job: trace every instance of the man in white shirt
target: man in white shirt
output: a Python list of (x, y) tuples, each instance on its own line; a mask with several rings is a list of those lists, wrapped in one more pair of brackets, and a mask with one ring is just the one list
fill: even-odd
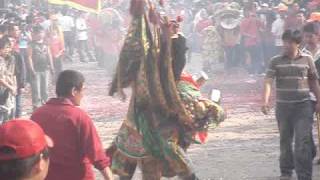
[(283, 46), (282, 35), (284, 33), (285, 21), (285, 12), (282, 11), (281, 10), (277, 16), (277, 19), (273, 22), (271, 31), (275, 39), (275, 55), (278, 54), (280, 54), (280, 52)]
[(76, 20), (76, 32), (78, 47), (78, 52), (80, 57), (80, 61), (82, 62), (86, 62), (84, 59), (84, 55), (83, 51), (85, 51), (89, 60), (91, 61), (95, 61), (93, 56), (90, 52), (88, 44), (88, 29), (85, 17), (84, 18), (85, 14), (81, 12), (80, 12)]
[(72, 60), (71, 57), (73, 56), (74, 48), (74, 44), (75, 32), (74, 34), (75, 27), (74, 18), (69, 15), (69, 11), (67, 10), (66, 10), (62, 12), (62, 16), (59, 19), (59, 23), (63, 31), (65, 44), (67, 58), (70, 60)]

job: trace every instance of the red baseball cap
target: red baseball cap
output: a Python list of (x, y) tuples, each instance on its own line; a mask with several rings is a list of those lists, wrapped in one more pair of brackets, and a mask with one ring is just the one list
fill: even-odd
[(47, 136), (42, 129), (36, 122), (29, 120), (14, 119), (16, 120), (11, 120), (1, 125), (0, 126), (0, 149), (6, 147), (10, 149), (14, 150), (14, 153), (8, 153), (0, 151), (0, 160), (6, 160), (21, 159), (29, 157), (35, 155), (39, 153), (47, 147), (53, 147), (53, 142), (50, 137)]

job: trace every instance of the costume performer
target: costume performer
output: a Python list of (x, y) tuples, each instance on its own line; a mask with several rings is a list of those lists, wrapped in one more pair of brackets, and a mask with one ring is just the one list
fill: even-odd
[[(123, 88), (132, 87), (132, 95), (127, 116), (122, 125), (112, 145), (107, 151), (112, 157), (112, 168), (114, 172), (119, 175), (121, 180), (131, 179), (138, 165), (142, 171), (143, 180), (160, 180), (161, 177), (169, 177), (178, 176), (182, 179), (187, 180), (191, 180), (198, 179), (195, 175), (185, 154), (185, 152), (190, 145), (196, 142), (195, 138), (198, 132), (206, 132), (211, 124), (218, 125), (223, 119), (221, 107), (209, 100), (202, 98), (200, 91), (195, 82), (183, 80), (183, 78), (179, 78), (184, 67), (185, 61), (186, 44), (184, 37), (172, 33), (175, 26), (175, 22), (170, 22), (167, 17), (162, 17), (155, 10), (153, 4), (147, 3), (143, 0), (131, 0), (130, 12), (133, 17), (123, 47), (121, 51), (116, 74), (113, 80), (109, 94), (113, 96), (116, 92), (124, 97)], [(145, 12), (145, 6), (148, 6), (148, 12)]]

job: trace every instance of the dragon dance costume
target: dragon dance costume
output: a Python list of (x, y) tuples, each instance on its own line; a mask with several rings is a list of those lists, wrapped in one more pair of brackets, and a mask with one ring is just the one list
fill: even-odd
[(202, 97), (200, 91), (195, 82), (187, 78), (177, 78), (181, 74), (185, 59), (180, 58), (186, 53), (185, 42), (181, 36), (175, 41), (171, 39), (170, 24), (168, 21), (161, 24), (156, 23), (159, 16), (151, 9), (147, 14), (144, 10), (145, 4), (143, 0), (131, 0), (131, 7), (132, 21), (121, 52), (116, 74), (113, 80), (109, 94), (112, 96), (116, 93), (121, 93), (123, 88), (132, 87), (132, 95), (127, 115), (112, 145), (107, 151), (112, 157), (112, 169), (116, 174), (120, 175), (120, 179), (131, 179), (138, 164), (142, 171), (143, 179), (148, 180), (160, 180), (161, 177), (169, 177), (178, 176), (184, 179), (196, 179), (194, 174), (186, 157), (185, 152), (192, 143), (196, 143), (195, 137), (198, 132), (206, 132), (211, 125), (218, 125), (223, 119), (223, 111), (220, 106), (209, 100)]

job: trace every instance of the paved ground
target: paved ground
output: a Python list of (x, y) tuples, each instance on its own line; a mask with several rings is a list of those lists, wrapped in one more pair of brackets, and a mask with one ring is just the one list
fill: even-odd
[[(222, 90), (223, 96), (223, 106), (228, 110), (228, 119), (222, 123), (220, 127), (209, 133), (209, 139), (206, 145), (198, 145), (192, 146), (188, 152), (193, 162), (195, 170), (201, 180), (277, 180), (279, 175), (278, 164), (279, 148), (277, 127), (272, 113), (270, 116), (263, 116), (259, 109), (259, 104), (262, 80), (258, 77), (252, 79), (242, 72), (238, 74), (226, 75), (221, 74), (212, 78), (204, 88), (204, 92), (214, 87)], [(82, 71), (85, 75), (87, 80), (86, 95), (83, 106), (90, 114), (94, 120), (104, 144), (106, 148), (116, 134), (116, 133), (126, 112), (128, 104), (117, 99), (107, 96), (108, 84), (110, 80), (105, 71), (101, 69), (97, 69), (95, 63), (83, 64), (76, 63), (74, 64), (67, 64), (66, 67)], [(200, 62), (193, 60), (188, 66), (188, 70), (194, 73), (199, 71)], [(320, 166), (314, 165), (314, 180), (320, 180)], [(139, 172), (135, 175), (135, 180), (142, 179)], [(29, 107), (30, 101), (25, 101), (26, 107)]]

